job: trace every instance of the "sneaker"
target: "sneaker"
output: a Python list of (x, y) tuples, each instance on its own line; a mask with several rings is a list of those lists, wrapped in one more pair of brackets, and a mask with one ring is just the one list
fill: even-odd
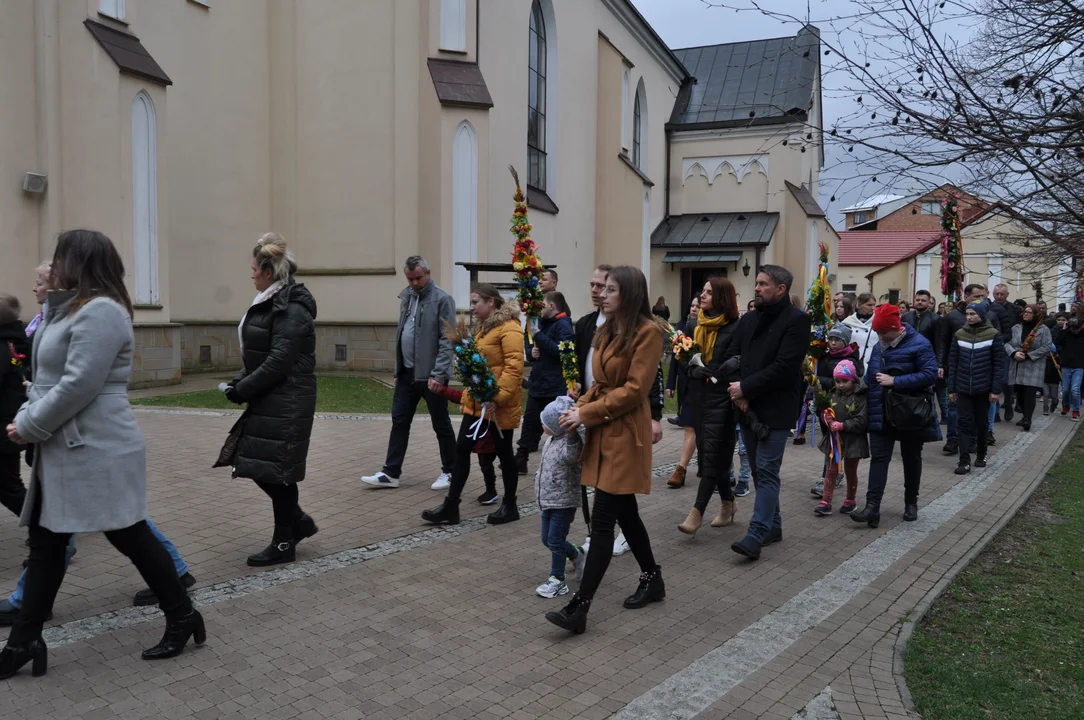
[(564, 580), (561, 580), (551, 575), (546, 582), (536, 588), (536, 593), (543, 598), (554, 598), (568, 593), (569, 590)]
[(587, 536), (584, 541), (580, 547), (581, 553), (585, 556), (585, 559), (590, 547), (590, 536)]
[(615, 540), (613, 554), (614, 557), (620, 556), (629, 551), (629, 546), (622, 531)]
[(431, 486), (431, 490), (447, 490), (450, 486), (451, 473), (442, 472)]
[(850, 500), (846, 500), (842, 505), (839, 511), (841, 515), (848, 515), (855, 510), (857, 505), (856, 501)]
[(1071, 420), (1075, 422), (1080, 420), (1080, 413), (1079, 411), (1075, 411), (1072, 413)]
[(798, 436), (793, 439), (793, 444), (798, 446), (807, 444), (805, 439), (804, 436)]
[(992, 431), (987, 434), (987, 446), (993, 446), (997, 444), (996, 439)]
[(822, 480), (815, 485), (810, 489), (810, 493), (815, 497), (819, 499), (823, 497), (824, 482)]
[(581, 580), (582, 578), (586, 560), (586, 548), (573, 546), (576, 547), (577, 553), (576, 557), (572, 558), (571, 562), (573, 566), (575, 576), (577, 580)]
[(822, 500), (816, 507), (814, 510), (814, 514), (821, 516), (826, 516), (832, 514), (832, 507), (831, 503)]
[(961, 463), (955, 468), (954, 473), (957, 475), (962, 475), (970, 473), (971, 469), (970, 464)]
[(987, 458), (983, 455), (978, 455), (973, 467), (978, 468), (983, 468), (987, 467)]
[(500, 499), (500, 495), (494, 490), (486, 490), (477, 499), (478, 503), (482, 505), (488, 505), (495, 504)]
[(392, 478), (381, 471), (371, 476), (363, 476), (360, 481), (372, 487), (379, 488), (399, 488), (399, 478)]
[(1061, 415), (1064, 416), (1068, 415), (1070, 411), (1070, 407), (1066, 405), (1063, 405), (1061, 411)]
[(744, 497), (750, 495), (750, 490), (747, 482), (739, 482), (734, 489), (734, 495), (737, 497)]
[(1043, 411), (1043, 416), (1048, 416), (1052, 413), (1048, 407), (1044, 406)]
[(835, 484), (835, 488), (837, 489), (843, 486), (845, 480), (845, 476), (843, 472), (837, 473)]
[(957, 441), (950, 440), (943, 446), (942, 450), (944, 454), (949, 455), (953, 455), (959, 453), (959, 445)]

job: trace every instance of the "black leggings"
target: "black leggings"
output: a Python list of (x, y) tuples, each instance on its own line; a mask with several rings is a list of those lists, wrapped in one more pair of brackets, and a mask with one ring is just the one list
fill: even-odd
[(22, 482), (20, 474), (21, 466), (21, 453), (0, 453), (0, 505), (8, 509), (18, 518), (21, 514), (23, 505), (26, 495), (26, 490)]
[(279, 528), (291, 527), (296, 519), (300, 518), (303, 512), (299, 506), (299, 491), (296, 483), (282, 484), (267, 484), (257, 482), (258, 487), (266, 493), (272, 500), (275, 526)]
[(592, 599), (612, 558), (615, 540), (614, 527), (619, 525), (632, 552), (643, 572), (653, 572), (656, 567), (648, 534), (639, 514), (635, 495), (614, 495), (595, 488), (592, 514), (590, 547), (578, 594), (581, 598)]
[[(502, 503), (514, 503), (519, 479), (516, 461), (513, 438), (514, 430), (499, 431), (497, 425), (487, 420), (487, 433), (492, 433), (496, 451), (495, 455), (500, 461), (504, 492)], [(475, 440), (470, 437), (473, 433), (470, 428), (479, 418), (464, 414), (455, 449), (455, 455), (448, 497), (451, 501), (459, 501), (470, 472), (472, 452)]]
[(1016, 385), (1015, 390), (1016, 397), (1021, 407), (1021, 411), (1026, 421), (1031, 422), (1035, 410), (1038, 388), (1030, 386)]
[[(30, 550), (23, 597), (18, 616), (9, 635), (8, 644), (14, 646), (24, 646), (41, 636), (45, 621), (52, 611), (53, 605), (66, 571), (66, 550), (72, 533), (55, 533), (39, 525), (41, 495), (39, 487), (38, 499), (29, 531)], [(186, 617), (193, 609), (189, 596), (183, 587), (167, 550), (153, 535), (146, 522), (141, 521), (129, 527), (105, 532), (106, 539), (133, 563), (148, 586), (159, 599), (159, 606), (169, 621)]]

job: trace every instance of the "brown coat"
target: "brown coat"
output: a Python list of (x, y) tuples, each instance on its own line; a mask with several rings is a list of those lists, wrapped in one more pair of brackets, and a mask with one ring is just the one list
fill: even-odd
[[(495, 377), (499, 390), (494, 402), (497, 406), (496, 422), (501, 430), (514, 430), (519, 427), (521, 415), (522, 378), (524, 361), (523, 352), (523, 331), (520, 325), (518, 308), (514, 302), (507, 302), (493, 313), (475, 332), (475, 340)], [(462, 408), (463, 413), (477, 417), (481, 414), (481, 405), (465, 393), (463, 397)]]
[(652, 466), (652, 420), (648, 397), (656, 375), (661, 356), (663, 339), (661, 329), (651, 321), (644, 321), (638, 329), (630, 351), (621, 352), (617, 341), (595, 350), (592, 365), (594, 383), (579, 400), (580, 419), (588, 431), (582, 456), (583, 465), (582, 484), (613, 494), (649, 494), (651, 486)]

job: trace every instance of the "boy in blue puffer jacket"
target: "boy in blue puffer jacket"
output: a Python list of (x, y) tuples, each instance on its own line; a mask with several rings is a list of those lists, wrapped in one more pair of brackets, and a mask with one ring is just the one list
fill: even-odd
[(949, 397), (956, 404), (959, 420), (959, 461), (955, 474), (962, 475), (971, 471), (970, 451), (972, 446), (977, 446), (975, 464), (977, 468), (986, 467), (987, 443), (986, 429), (989, 406), (996, 401), (1002, 389), (1003, 364), (1006, 360), (1002, 335), (987, 318), (989, 307), (985, 302), (969, 304), (965, 310), (966, 324), (954, 334), (950, 347), (946, 372)]

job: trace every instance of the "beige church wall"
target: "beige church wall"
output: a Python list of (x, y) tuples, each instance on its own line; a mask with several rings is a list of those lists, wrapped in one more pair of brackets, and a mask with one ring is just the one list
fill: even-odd
[(699, 168), (694, 168), (692, 176), (687, 179), (681, 189), (683, 214), (733, 212), (768, 211), (769, 179), (755, 167), (740, 181), (727, 169), (710, 184)]
[(423, 36), (426, 40), (425, 48), (428, 57), (437, 57), (456, 61), (477, 62), (476, 50), (478, 34), (477, 29), (477, 0), (459, 0), (465, 13), (465, 49), (461, 51), (454, 51), (446, 50), (441, 47), (441, 18), (442, 0), (415, 0), (400, 4), (413, 4), (420, 1), (420, 12), (425, 18), (427, 28)]

